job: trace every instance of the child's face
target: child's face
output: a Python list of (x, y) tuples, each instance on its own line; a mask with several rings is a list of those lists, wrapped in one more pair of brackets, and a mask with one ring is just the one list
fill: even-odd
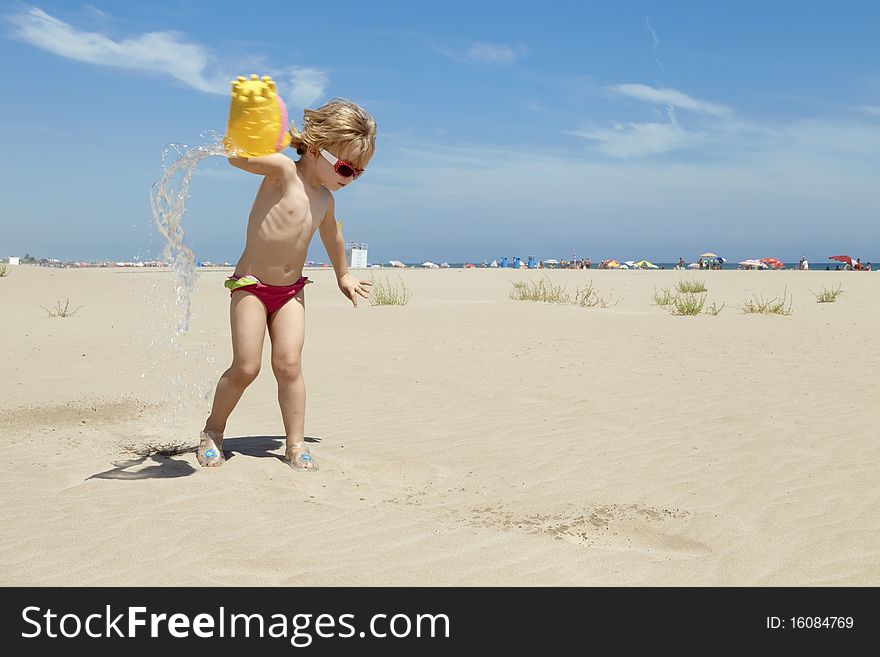
[(330, 191), (336, 191), (349, 184), (362, 175), (364, 168), (359, 168), (353, 164), (354, 158), (343, 149), (337, 148), (341, 152), (337, 153), (327, 149), (321, 149), (318, 154), (316, 163), (318, 174), (322, 184)]

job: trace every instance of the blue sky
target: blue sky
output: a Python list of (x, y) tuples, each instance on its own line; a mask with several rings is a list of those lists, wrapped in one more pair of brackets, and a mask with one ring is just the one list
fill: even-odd
[[(377, 152), (364, 178), (335, 196), (348, 240), (370, 242), (370, 261), (476, 261), (511, 256), (616, 258), (689, 261), (708, 249), (732, 259), (771, 256), (794, 262), (804, 254), (815, 262), (837, 253), (879, 260), (880, 84), (880, 2), (784, 1), (479, 2), (259, 3), (260, 10), (243, 9), (248, 3), (161, 0), (144, 3), (90, 2), (7, 3), (0, 5), (0, 57), (7, 63), (0, 126), (6, 156), (0, 162), (4, 193), (0, 255), (31, 255), (69, 259), (152, 259), (163, 247), (150, 215), (148, 189), (161, 175), (161, 154), (166, 143), (199, 144), (205, 130), (224, 132), (229, 80), (242, 73), (275, 76), (293, 118), (335, 96), (346, 96), (370, 110), (379, 125)], [(188, 242), (200, 259), (235, 262), (243, 247), (246, 217), (259, 180), (215, 158), (202, 162), (194, 176), (184, 222)], [(327, 260), (317, 237), (309, 257)]]

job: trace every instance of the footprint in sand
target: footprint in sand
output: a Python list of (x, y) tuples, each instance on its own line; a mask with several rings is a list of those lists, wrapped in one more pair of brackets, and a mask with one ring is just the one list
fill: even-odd
[(613, 547), (662, 554), (668, 557), (682, 558), (704, 556), (712, 553), (721, 543), (723, 524), (711, 514), (696, 514), (681, 510), (637, 505), (610, 504), (594, 506), (568, 513), (516, 513), (493, 507), (474, 508), (467, 524), (508, 532), (518, 532), (560, 540), (587, 547)]

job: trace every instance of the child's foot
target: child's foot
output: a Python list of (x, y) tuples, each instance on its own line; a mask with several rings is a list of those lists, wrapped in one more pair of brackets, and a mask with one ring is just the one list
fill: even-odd
[(223, 434), (205, 429), (201, 432), (199, 445), (197, 449), (197, 459), (200, 465), (204, 467), (216, 467), (222, 465), (225, 461), (222, 450)]
[(303, 441), (288, 445), (286, 448), (284, 461), (294, 470), (305, 471), (314, 471), (318, 469), (317, 463), (313, 459)]

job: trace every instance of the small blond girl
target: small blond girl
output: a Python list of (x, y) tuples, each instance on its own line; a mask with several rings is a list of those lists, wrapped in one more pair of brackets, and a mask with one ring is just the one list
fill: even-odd
[(318, 468), (303, 440), (306, 392), (301, 366), (305, 321), (304, 287), (310, 282), (302, 273), (311, 239), (318, 230), (335, 272), (339, 289), (356, 308), (358, 297), (368, 298), (370, 283), (350, 274), (345, 260), (344, 241), (335, 218), (335, 202), (332, 194), (362, 176), (375, 150), (376, 123), (366, 111), (348, 100), (336, 98), (316, 110), (305, 110), (302, 132), (290, 125), (291, 145), (301, 157), (297, 162), (280, 153), (251, 158), (231, 157), (229, 161), (233, 166), (263, 177), (250, 211), (245, 247), (232, 276), (225, 282), (231, 293), (230, 308), (233, 360), (217, 384), (211, 411), (201, 435), (196, 457), (202, 466), (213, 467), (225, 463), (222, 442), (227, 420), (247, 387), (254, 381), (261, 367), (264, 338), (269, 332), (272, 369), (278, 385), (278, 399), (285, 431), (285, 461), (295, 470), (311, 471)]

